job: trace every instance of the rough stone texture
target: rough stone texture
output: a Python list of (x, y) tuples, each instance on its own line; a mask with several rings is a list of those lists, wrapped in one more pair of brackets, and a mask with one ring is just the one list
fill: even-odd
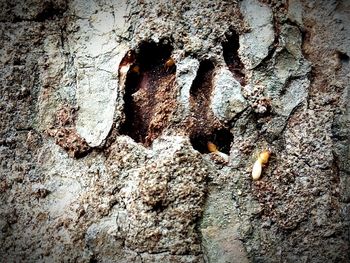
[[(120, 190), (127, 213), (127, 225), (120, 226), (126, 232), (126, 246), (138, 252), (147, 252), (151, 253), (168, 252), (175, 254), (200, 254), (200, 244), (195, 229), (195, 223), (201, 213), (204, 200), (207, 172), (199, 154), (193, 151), (190, 143), (183, 138), (169, 137), (160, 139), (154, 142), (152, 150), (149, 154), (150, 158), (139, 168), (135, 165), (129, 173), (130, 180)], [(114, 158), (113, 153), (117, 149), (113, 149), (109, 159)], [(174, 223), (173, 218), (182, 218)], [(121, 156), (117, 150), (114, 155)]]
[(198, 60), (190, 58), (186, 58), (177, 63), (177, 69), (176, 74), (177, 74), (176, 78), (178, 87), (179, 87), (179, 91), (178, 100), (181, 105), (183, 108), (184, 113), (181, 114), (185, 116), (189, 114), (190, 104), (190, 90), (197, 73), (199, 67), (199, 63)]
[[(130, 1), (130, 5), (134, 15), (130, 17), (130, 22), (132, 26), (133, 37), (131, 41), (132, 45), (137, 45), (140, 41), (152, 39), (156, 42), (163, 38), (173, 39), (175, 52), (179, 50), (181, 54), (193, 54), (201, 58), (210, 57), (216, 57), (221, 58), (222, 46), (217, 44), (218, 38), (223, 40), (223, 34), (232, 28), (240, 32), (247, 29), (241, 17), (241, 13), (239, 9), (236, 1), (229, 2), (223, 1), (222, 2), (216, 1), (175, 1), (177, 2), (161, 1), (154, 2), (148, 1)], [(217, 26), (212, 27), (213, 23)]]
[[(225, 263), (223, 262), (242, 263), (249, 262), (245, 248), (238, 232), (239, 220), (236, 210), (237, 207), (232, 205), (231, 191), (227, 188), (219, 189), (213, 186), (210, 190), (211, 193), (207, 200), (207, 203), (201, 224), (201, 230), (203, 245), (206, 251), (210, 251), (207, 255), (207, 261), (212, 262)], [(218, 216), (218, 210), (223, 215)]]
[(223, 121), (231, 121), (234, 117), (245, 109), (247, 104), (242, 94), (241, 90), (241, 86), (239, 82), (235, 80), (231, 72), (228, 69), (222, 68), (217, 70), (214, 77), (213, 82), (213, 89), (210, 107), (214, 114), (217, 118)]
[(101, 145), (111, 130), (115, 117), (115, 110), (119, 93), (118, 86), (118, 77), (117, 79), (119, 65), (127, 50), (127, 45), (121, 39), (127, 36), (128, 24), (124, 16), (127, 12), (127, 6), (126, 1), (120, 1), (113, 3), (109, 6), (98, 7), (92, 0), (87, 2), (78, 0), (71, 3), (73, 13), (77, 17), (67, 37), (70, 53), (74, 58), (74, 70), (76, 70), (76, 98), (79, 109), (76, 125), (77, 133), (86, 140), (89, 146), (94, 147)]
[[(0, 258), (7, 262), (274, 262), (349, 262), (350, 200), (350, 92), (349, 88), (350, 12), (349, 1), (231, 1), (90, 1), (76, 0), (54, 1), (31, 0), (27, 1), (0, 1), (0, 111)], [(268, 165), (264, 167), (260, 181), (251, 181), (251, 169), (260, 151), (270, 149), (272, 154)], [(131, 116), (139, 116), (130, 133), (122, 129)], [(142, 128), (146, 130), (139, 143), (124, 134), (138, 134)], [(216, 142), (220, 154), (205, 149), (208, 141)], [(229, 154), (228, 162), (219, 161), (222, 148)], [(171, 56), (176, 63), (170, 68), (164, 66)], [(154, 47), (152, 55), (141, 48), (148, 45)], [(129, 107), (131, 103), (142, 107)]]
[(263, 59), (267, 56), (272, 45), (274, 41), (273, 16), (272, 10), (270, 8), (256, 0), (249, 0), (241, 2), (240, 8), (246, 22), (249, 24), (250, 30), (246, 33), (240, 36), (239, 43), (240, 41), (240, 47), (239, 51), (242, 61), (247, 69), (252, 69), (259, 65)]

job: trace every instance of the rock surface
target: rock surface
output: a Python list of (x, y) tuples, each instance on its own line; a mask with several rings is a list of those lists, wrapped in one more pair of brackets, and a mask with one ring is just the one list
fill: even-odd
[[(241, 1), (138, 1), (53, 0), (9, 1), (0, 2), (0, 111), (0, 258), (7, 262), (272, 262), (348, 262), (350, 218), (350, 119), (349, 62), (350, 38), (349, 1), (284, 1), (245, 0)], [(269, 164), (263, 167), (261, 180), (251, 180), (251, 169), (258, 153), (266, 149), (272, 152)]]
[(240, 8), (245, 20), (249, 24), (250, 30), (246, 33), (240, 36), (240, 47), (239, 51), (242, 61), (247, 69), (252, 69), (261, 63), (264, 58), (266, 58), (272, 45), (274, 41), (273, 16), (272, 10), (267, 6), (263, 4), (256, 0), (248, 0), (246, 1), (242, 1)]
[(223, 68), (218, 70), (215, 74), (213, 81), (213, 89), (210, 107), (214, 114), (217, 118), (223, 121), (231, 121), (236, 115), (240, 113), (245, 109), (247, 104), (242, 94), (241, 90), (241, 86), (239, 82), (234, 78), (231, 72), (227, 69)]

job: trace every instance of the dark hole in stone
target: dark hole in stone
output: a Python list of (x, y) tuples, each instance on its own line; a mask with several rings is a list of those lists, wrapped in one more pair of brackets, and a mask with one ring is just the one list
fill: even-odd
[(223, 53), (224, 59), (229, 69), (233, 74), (235, 78), (239, 81), (241, 85), (245, 85), (245, 76), (243, 72), (244, 68), (244, 66), (240, 59), (238, 55), (239, 43), (239, 36), (236, 32), (232, 31), (231, 31), (226, 34), (226, 41), (222, 43), (223, 49)]
[[(165, 66), (166, 61), (170, 58), (172, 50), (171, 44), (166, 43), (142, 42), (134, 55), (134, 59), (126, 78), (124, 100), (124, 106), (125, 120), (120, 129), (120, 133), (130, 136), (137, 142), (141, 142), (147, 146), (160, 134), (162, 129), (166, 125), (167, 117), (172, 106), (171, 107), (172, 86), (169, 84), (175, 76), (176, 66), (169, 68)], [(164, 123), (156, 122), (155, 117), (160, 117), (159, 114), (164, 118), (160, 118)], [(169, 112), (163, 108), (168, 107)], [(168, 102), (169, 105), (164, 105)]]
[(161, 201), (159, 202), (158, 202), (152, 206), (152, 210), (158, 212), (158, 213), (163, 211), (166, 207), (167, 206), (164, 206), (162, 201)]
[(25, 65), (25, 61), (18, 57), (15, 57), (13, 61), (13, 65), (16, 66)]
[(136, 55), (136, 60), (143, 72), (150, 71), (156, 71), (159, 73), (165, 69), (164, 65), (167, 60), (168, 58), (169, 60), (172, 50), (172, 48), (170, 44), (162, 43), (158, 44), (153, 42), (142, 42), (139, 47), (139, 51)]
[(77, 158), (77, 159), (86, 157), (90, 152), (91, 154), (92, 149), (88, 149), (84, 151), (79, 152), (81, 151), (79, 151), (74, 153), (74, 157)]
[(194, 149), (195, 149), (202, 153), (209, 153), (207, 145), (208, 141), (214, 143), (220, 151), (228, 154), (230, 150), (230, 145), (233, 138), (228, 129), (214, 117), (210, 109), (210, 100), (213, 87), (213, 75), (215, 67), (212, 61), (208, 60), (205, 60), (200, 63), (196, 78), (194, 80), (190, 90), (191, 102), (191, 116), (189, 119), (189, 128), (190, 140)]
[(65, 6), (63, 6), (62, 9), (58, 7), (54, 6), (55, 5), (51, 2), (47, 2), (49, 3), (45, 3), (45, 5), (43, 11), (36, 16), (36, 21), (42, 22), (46, 20), (51, 20), (57, 17), (61, 17), (63, 14), (65, 10), (63, 8), (65, 8)]
[(214, 64), (209, 60), (205, 60), (200, 63), (196, 78), (194, 80), (190, 90), (190, 94), (196, 102), (203, 101), (208, 101), (211, 93), (212, 87), (212, 78), (214, 68)]
[(219, 151), (228, 154), (230, 153), (230, 147), (233, 140), (233, 136), (230, 132), (229, 129), (222, 128), (222, 129), (215, 130), (210, 134), (209, 135), (203, 134), (195, 134), (191, 136), (190, 135), (190, 140), (193, 147), (195, 149), (201, 153), (209, 153), (208, 146), (207, 148), (207, 143), (210, 142), (214, 143), (217, 147)]
[(209, 134), (212, 130), (212, 125), (207, 124), (213, 120), (213, 116), (211, 116), (209, 104), (210, 104), (210, 97), (212, 92), (213, 86), (213, 80), (214, 64), (209, 60), (205, 60), (200, 63), (197, 75), (192, 84), (190, 91), (190, 100), (191, 108), (192, 130), (191, 134), (196, 133), (193, 129), (200, 131), (202, 133)]
[(138, 89), (139, 84), (141, 77), (136, 73), (132, 71), (129, 71), (127, 76), (126, 83), (125, 88), (126, 86), (124, 97), (124, 108), (125, 120), (120, 129), (121, 134), (127, 135), (134, 139), (135, 141), (140, 142), (145, 138), (147, 131), (147, 127), (143, 124), (143, 120), (139, 113), (139, 109), (134, 101), (132, 96)]
[(339, 51), (337, 52), (338, 56), (339, 59), (342, 64), (348, 64), (349, 62), (349, 56), (345, 53)]

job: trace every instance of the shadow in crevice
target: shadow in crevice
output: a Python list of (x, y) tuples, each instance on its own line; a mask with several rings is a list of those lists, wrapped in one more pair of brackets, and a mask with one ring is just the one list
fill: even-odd
[(214, 117), (212, 112), (210, 109), (211, 95), (213, 87), (214, 64), (209, 60), (201, 61), (196, 77), (194, 80), (190, 89), (190, 105), (191, 113), (189, 117), (185, 122), (185, 128), (189, 133), (191, 138), (194, 137), (201, 137), (206, 136), (212, 133), (215, 128), (220, 128), (221, 126), (220, 122)]
[(223, 49), (223, 53), (224, 59), (229, 69), (232, 73), (237, 81), (239, 81), (241, 85), (245, 85), (246, 83), (244, 71), (244, 66), (240, 59), (238, 54), (239, 44), (239, 36), (236, 32), (232, 31), (226, 33), (226, 41), (222, 43)]
[(45, 1), (43, 10), (36, 16), (35, 20), (39, 22), (42, 22), (48, 20), (52, 20), (58, 18), (58, 19), (62, 18), (63, 15), (67, 8), (67, 5), (65, 4), (61, 6), (57, 5), (56, 5), (52, 2), (46, 2)]
[(198, 70), (196, 78), (194, 80), (190, 90), (191, 102), (191, 107), (193, 111), (197, 118), (205, 117), (209, 114), (205, 113), (209, 110), (210, 98), (213, 88), (213, 82), (212, 84), (214, 69), (214, 64), (210, 60), (206, 60), (201, 62)]
[(221, 129), (215, 130), (210, 134), (206, 134), (208, 135), (202, 134), (192, 135), (190, 138), (191, 143), (194, 149), (195, 149), (201, 153), (208, 153), (210, 152), (207, 145), (209, 141), (210, 142), (214, 143), (217, 147), (219, 151), (228, 154), (230, 153), (230, 146), (233, 140), (233, 136), (230, 132), (229, 129), (223, 128)]
[(215, 68), (214, 63), (209, 60), (205, 60), (201, 62), (195, 79), (190, 90), (191, 112), (191, 116), (188, 127), (190, 140), (193, 147), (195, 149), (202, 153), (210, 153), (207, 146), (208, 142), (212, 142), (217, 146), (219, 151), (229, 154), (231, 143), (233, 139), (232, 135), (226, 125), (219, 121), (213, 114), (210, 107), (211, 100), (211, 96), (213, 89), (213, 80)]
[(342, 65), (348, 65), (350, 60), (348, 55), (346, 53), (339, 51), (337, 51), (337, 56), (339, 60)]

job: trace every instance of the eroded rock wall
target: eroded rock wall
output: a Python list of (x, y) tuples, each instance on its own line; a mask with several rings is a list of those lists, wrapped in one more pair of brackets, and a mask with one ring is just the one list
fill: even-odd
[[(319, 262), (349, 262), (350, 165), (349, 42), (349, 1), (262, 1), (254, 0), (232, 1), (158, 1), (134, 0), (112, 1), (77, 0), (47, 1), (34, 0), (30, 1), (1, 1), (0, 6), (0, 77), (1, 89), (0, 158), (0, 256), (7, 262)], [(258, 181), (251, 179), (252, 166), (260, 152), (267, 149), (272, 153)]]

